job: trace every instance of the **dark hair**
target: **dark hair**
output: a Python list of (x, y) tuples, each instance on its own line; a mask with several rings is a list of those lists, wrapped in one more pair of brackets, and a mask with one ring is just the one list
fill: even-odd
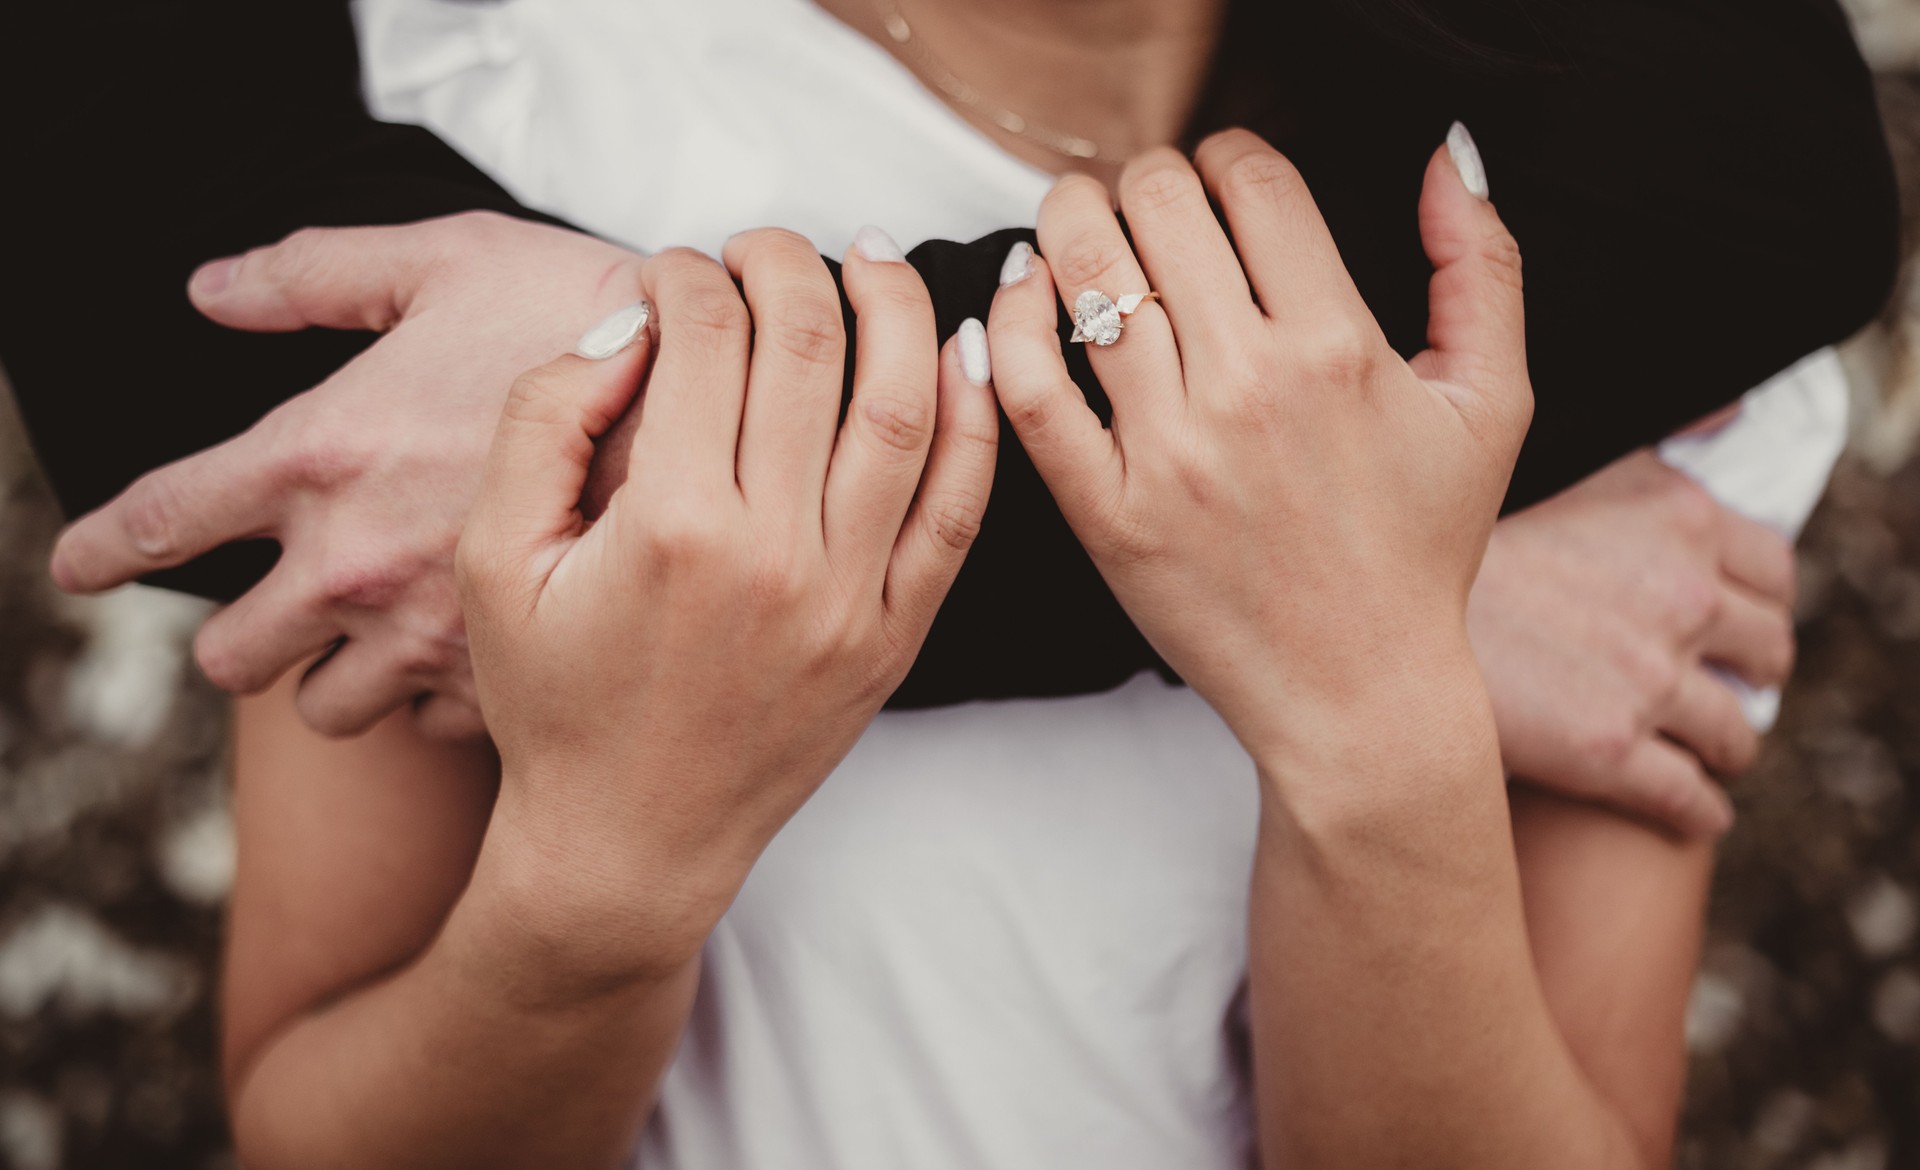
[(1475, 72), (1533, 71), (1552, 67), (1557, 48), (1552, 32), (1557, 0), (1416, 0), (1333, 0), (1334, 4), (1396, 46), (1452, 68)]

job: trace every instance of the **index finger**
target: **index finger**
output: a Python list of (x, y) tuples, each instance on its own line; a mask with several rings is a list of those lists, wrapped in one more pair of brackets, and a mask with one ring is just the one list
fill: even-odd
[(281, 516), (285, 490), (280, 464), (257, 429), (143, 476), (107, 504), (72, 523), (57, 542), (49, 570), (57, 586), (69, 592), (90, 593), (114, 587), (149, 573), (187, 562), (225, 543), (270, 534)]

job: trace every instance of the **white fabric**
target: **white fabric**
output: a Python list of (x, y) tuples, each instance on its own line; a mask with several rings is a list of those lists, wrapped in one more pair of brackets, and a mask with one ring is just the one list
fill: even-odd
[[(1192, 693), (1144, 676), (1107, 695), (882, 714), (842, 766), (772, 844), (711, 939), (694, 1015), (634, 1164), (654, 1170), (822, 1170), (1101, 1167), (1105, 1170), (1224, 1170), (1249, 1164), (1244, 1072), (1234, 1057), (1257, 798), (1251, 765), (1223, 725)], [(379, 117), (427, 124), (526, 202), (639, 248), (686, 244), (714, 253), (734, 231), (771, 223), (796, 229), (836, 256), (867, 221), (887, 227), (905, 246), (1029, 223), (1051, 179), (1010, 156), (951, 112), (886, 53), (803, 0), (518, 0), (492, 5), (440, 0), (358, 0), (369, 103)], [(1763, 497), (1739, 479), (1755, 471), (1770, 502), (1810, 505), (1825, 477), (1825, 446), (1745, 420), (1693, 451), (1731, 450), (1723, 465), (1697, 454), (1691, 468), (1739, 502)]]
[[(1850, 399), (1846, 374), (1837, 354), (1831, 348), (1817, 351), (1743, 397), (1740, 412), (1731, 423), (1710, 435), (1669, 439), (1658, 448), (1663, 460), (1699, 481), (1723, 505), (1768, 526), (1790, 539), (1797, 537), (1820, 498), (1846, 442)], [(1771, 728), (1779, 712), (1780, 694), (1778, 688), (1753, 688), (1734, 675), (1722, 673), (1723, 680), (1733, 689), (1750, 724), (1763, 732)]]
[(908, 248), (928, 238), (968, 239), (1031, 220), (1052, 179), (1009, 154), (929, 95), (894, 57), (806, 0), (504, 0), (357, 0), (369, 101), (376, 117), (430, 126), (530, 206), (555, 212), (602, 235), (648, 251), (683, 244), (717, 255), (728, 235), (761, 225), (793, 228), (838, 257), (862, 223), (877, 222)]

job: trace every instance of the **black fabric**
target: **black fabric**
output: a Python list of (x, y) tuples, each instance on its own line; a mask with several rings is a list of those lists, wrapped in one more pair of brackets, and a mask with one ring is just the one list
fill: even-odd
[[(1420, 248), (1414, 210), (1425, 162), (1454, 117), (1468, 122), (1486, 156), (1496, 199), (1524, 254), (1536, 417), (1507, 505), (1533, 503), (1723, 404), (1805, 353), (1844, 336), (1873, 316), (1891, 287), (1897, 255), (1895, 190), (1868, 79), (1834, 0), (1611, 0), (1547, 9), (1523, 27), (1525, 52), (1489, 64), (1427, 56), (1329, 1), (1291, 4), (1238, 4), (1195, 133), (1243, 122), (1281, 147), (1306, 175), (1358, 286), (1398, 350), (1420, 349), (1429, 269)], [(100, 505), (139, 473), (238, 433), (277, 403), (315, 384), (374, 339), (331, 332), (256, 337), (214, 327), (194, 314), (182, 291), (193, 266), (308, 226), (395, 223), (479, 208), (539, 219), (427, 131), (374, 123), (360, 104), (352, 27), (339, 0), (99, 0), (87, 5), (10, 5), (0, 27), (47, 71), (8, 70), (4, 157), (16, 162), (0, 231), (0, 266), (18, 298), (0, 317), (0, 351), (42, 461), (70, 513)], [(1098, 578), (1009, 432), (982, 536), (894, 706), (1090, 691), (1158, 662)], [(927, 242), (910, 254), (933, 290), (943, 337), (989, 304), (1012, 231), (969, 243)], [(259, 578), (275, 551), (232, 548), (155, 580), (224, 599)], [(1070, 347), (1077, 380), (1104, 405), (1078, 347)]]

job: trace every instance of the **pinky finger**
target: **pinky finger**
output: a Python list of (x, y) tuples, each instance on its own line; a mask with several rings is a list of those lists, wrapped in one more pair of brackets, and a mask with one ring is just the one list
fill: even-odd
[(927, 465), (893, 550), (885, 585), (885, 607), (888, 624), (905, 639), (922, 639), (979, 531), (993, 483), (999, 439), (999, 421), (986, 360), (986, 342), (980, 323), (970, 318), (940, 352), (937, 414)]

